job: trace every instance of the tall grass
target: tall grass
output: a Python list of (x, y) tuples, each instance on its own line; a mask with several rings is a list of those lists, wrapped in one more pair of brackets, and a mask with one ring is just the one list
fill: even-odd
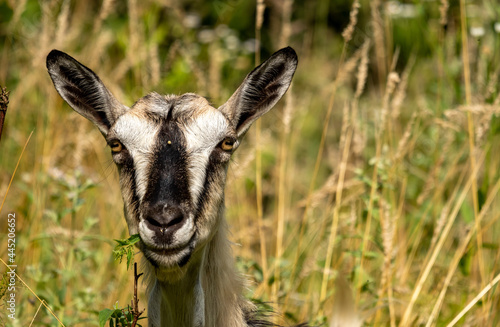
[[(353, 315), (367, 326), (497, 326), (500, 322), (500, 295), (498, 285), (500, 268), (499, 135), (500, 22), (496, 21), (500, 9), (492, 2), (436, 2), (330, 1), (325, 0), (257, 2), (249, 0), (231, 0), (200, 3), (192, 1), (111, 1), (29, 0), (0, 2), (0, 83), (12, 92), (0, 148), (0, 196), (7, 196), (0, 215), (0, 231), (6, 231), (7, 212), (17, 213), (17, 273), (26, 285), (19, 283), (16, 322), (9, 319), (0, 305), (0, 323), (15, 326), (56, 326), (60, 320), (65, 326), (97, 326), (97, 311), (130, 302), (134, 276), (112, 258), (113, 239), (127, 237), (116, 172), (99, 131), (75, 113), (57, 95), (45, 70), (45, 57), (53, 47), (68, 52), (97, 72), (116, 97), (128, 105), (151, 90), (177, 94), (193, 91), (210, 97), (215, 106), (223, 103), (258, 61), (288, 43), (298, 51), (299, 65), (292, 88), (274, 110), (248, 133), (229, 170), (225, 203), (240, 270), (252, 280), (247, 296), (264, 303), (270, 301), (286, 322), (307, 321), (317, 325), (330, 320), (333, 326), (343, 326)], [(7, 242), (0, 232), (0, 258), (7, 258)], [(32, 130), (32, 135), (16, 169), (16, 164)]]

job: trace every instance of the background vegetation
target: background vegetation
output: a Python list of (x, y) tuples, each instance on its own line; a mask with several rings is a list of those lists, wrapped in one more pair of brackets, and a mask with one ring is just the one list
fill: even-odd
[[(240, 270), (251, 277), (248, 297), (272, 303), (288, 322), (307, 320), (318, 325), (334, 315), (337, 322), (354, 308), (365, 326), (445, 326), (449, 323), (465, 326), (500, 326), (499, 241), (500, 94), (498, 89), (500, 68), (500, 6), (494, 1), (416, 1), (268, 0), (262, 12), (253, 0), (180, 1), (44, 0), (4, 0), (0, 2), (0, 84), (12, 91), (0, 148), (0, 196), (5, 198), (0, 214), (0, 258), (7, 259), (6, 222), (8, 212), (17, 213), (17, 272), (27, 286), (19, 283), (16, 322), (6, 318), (5, 302), (0, 309), (0, 325), (27, 326), (57, 326), (56, 316), (67, 326), (98, 326), (97, 311), (126, 304), (131, 301), (133, 275), (112, 259), (113, 239), (128, 237), (115, 168), (99, 132), (67, 106), (54, 90), (45, 68), (45, 57), (53, 47), (69, 53), (97, 72), (119, 100), (129, 105), (149, 91), (179, 94), (193, 91), (209, 97), (216, 106), (224, 102), (258, 61), (286, 44), (296, 48), (300, 62), (292, 88), (274, 110), (249, 132), (231, 167), (225, 200)], [(256, 38), (262, 40), (260, 52), (255, 53)], [(14, 174), (16, 164), (26, 143), (26, 149)], [(0, 295), (6, 295), (3, 282)]]

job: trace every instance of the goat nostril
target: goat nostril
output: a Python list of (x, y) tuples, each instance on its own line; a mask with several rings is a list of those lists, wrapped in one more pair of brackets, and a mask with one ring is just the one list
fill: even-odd
[(169, 227), (182, 223), (183, 219), (183, 218), (182, 214), (181, 216), (176, 217), (167, 223), (167, 227)]
[(178, 229), (183, 225), (185, 221), (185, 217), (182, 211), (179, 207), (170, 205), (158, 205), (155, 210), (150, 210), (146, 216), (145, 219), (148, 224), (150, 229), (159, 231), (163, 235), (169, 232), (173, 232)]
[(180, 208), (174, 207), (170, 207), (166, 210), (164, 210), (163, 214), (164, 222), (164, 226), (168, 229), (176, 229), (183, 225), (184, 220), (184, 216)]
[(160, 228), (162, 227), (162, 224), (157, 220), (156, 220), (154, 216), (152, 216), (148, 215), (147, 217), (146, 215), (146, 220), (150, 225)]

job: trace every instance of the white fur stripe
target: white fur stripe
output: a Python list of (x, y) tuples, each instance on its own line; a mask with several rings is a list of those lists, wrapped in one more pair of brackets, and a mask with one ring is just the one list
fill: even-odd
[(129, 114), (119, 118), (114, 127), (114, 130), (120, 141), (121, 141), (132, 157), (134, 162), (135, 178), (137, 190), (137, 194), (141, 203), (148, 187), (148, 168), (150, 164), (160, 126), (147, 119)]
[(203, 190), (208, 162), (210, 155), (214, 148), (223, 138), (228, 128), (228, 123), (224, 116), (215, 110), (208, 110), (199, 115), (195, 116), (187, 121), (183, 129), (187, 145), (188, 163), (188, 168), (190, 184), (190, 191), (193, 201), (194, 206), (197, 206), (202, 190)]

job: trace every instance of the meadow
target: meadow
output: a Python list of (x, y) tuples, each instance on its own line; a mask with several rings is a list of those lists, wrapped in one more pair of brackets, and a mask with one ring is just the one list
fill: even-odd
[[(116, 170), (106, 145), (97, 129), (77, 114), (56, 93), (45, 67), (45, 58), (52, 48), (67, 52), (96, 72), (117, 98), (127, 105), (153, 90), (167, 95), (194, 92), (207, 97), (215, 105), (223, 104), (253, 67), (281, 47), (290, 45), (298, 52), (299, 64), (292, 86), (283, 99), (248, 132), (229, 169), (226, 191), (227, 216), (239, 268), (250, 280), (247, 296), (263, 306), (272, 305), (277, 314), (273, 319), (282, 324), (307, 321), (318, 326), (345, 326), (347, 317), (357, 317), (363, 326), (500, 326), (500, 197), (498, 193), (500, 186), (500, 6), (493, 0), (428, 1), (336, 0), (224, 0), (208, 1), (184, 0), (86, 0), (0, 0), (0, 85), (11, 92), (0, 147), (0, 259), (8, 262), (8, 214), (16, 215), (16, 320), (8, 318), (8, 268), (0, 261), (0, 326), (99, 326), (98, 313), (105, 308), (125, 307), (133, 295), (133, 272), (113, 258), (114, 239), (128, 238)], [(139, 305), (145, 307), (147, 300), (141, 288)]]

